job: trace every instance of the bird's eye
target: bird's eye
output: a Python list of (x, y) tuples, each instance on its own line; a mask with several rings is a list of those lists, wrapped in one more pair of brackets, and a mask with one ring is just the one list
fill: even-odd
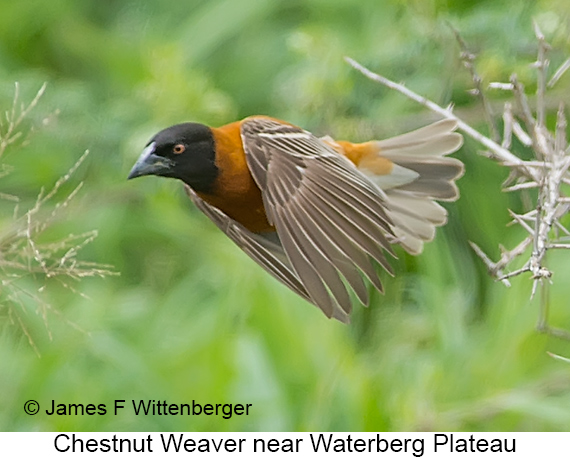
[(180, 154), (184, 152), (186, 148), (183, 144), (176, 144), (173, 148), (173, 152), (176, 154)]

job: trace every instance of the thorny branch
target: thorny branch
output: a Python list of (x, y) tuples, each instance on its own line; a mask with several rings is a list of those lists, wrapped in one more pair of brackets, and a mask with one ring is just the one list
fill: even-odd
[(474, 63), (476, 56), (469, 51), (466, 43), (456, 29), (450, 26), (461, 49), (461, 60), (470, 73), (475, 86), (471, 93), (477, 96), (484, 107), (484, 115), (490, 131), (492, 140), (498, 142), (500, 137), (493, 111), (483, 88), (483, 81), (476, 69)]
[[(508, 250), (501, 246), (501, 258), (495, 262), (475, 243), (470, 243), (475, 252), (483, 261), (492, 277), (510, 287), (510, 278), (529, 272), (533, 281), (531, 299), (535, 294), (537, 287), (541, 286), (541, 309), (537, 330), (570, 340), (570, 332), (550, 327), (547, 322), (548, 310), (548, 287), (553, 273), (546, 265), (546, 255), (549, 250), (560, 249), (570, 249), (570, 233), (560, 221), (570, 210), (570, 199), (561, 188), (562, 184), (570, 184), (570, 149), (567, 144), (565, 106), (560, 102), (555, 130), (551, 133), (546, 126), (546, 91), (554, 86), (570, 67), (570, 58), (565, 61), (548, 80), (549, 61), (548, 56), (550, 47), (538, 25), (534, 22), (534, 30), (538, 45), (538, 58), (532, 65), (537, 72), (536, 108), (534, 114), (523, 85), (513, 73), (509, 82), (493, 82), (488, 85), (489, 89), (510, 91), (515, 101), (505, 103), (503, 118), (503, 139), (499, 138), (495, 115), (484, 93), (482, 80), (475, 68), (475, 56), (469, 52), (467, 45), (455, 29), (454, 33), (461, 49), (461, 58), (471, 75), (475, 87), (472, 92), (481, 100), (490, 133), (490, 138), (477, 131), (456, 116), (450, 107), (445, 108), (399, 84), (371, 71), (349, 57), (344, 58), (349, 64), (370, 79), (399, 92), (435, 112), (458, 123), (458, 129), (484, 146), (489, 157), (510, 169), (510, 176), (504, 184), (504, 191), (510, 192), (536, 188), (538, 192), (533, 209), (525, 214), (516, 214), (510, 211), (514, 224), (520, 225), (528, 234), (515, 248)], [(533, 150), (534, 160), (523, 160), (510, 150), (514, 134), (523, 145)], [(527, 256), (522, 267), (509, 271), (514, 260)]]

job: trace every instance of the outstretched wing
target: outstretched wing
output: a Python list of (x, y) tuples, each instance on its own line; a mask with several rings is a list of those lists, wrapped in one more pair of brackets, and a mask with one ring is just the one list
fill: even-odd
[(348, 316), (351, 310), (351, 301), (343, 279), (347, 282), (364, 304), (368, 304), (368, 294), (360, 272), (370, 279), (377, 289), (383, 290), (371, 259), (379, 263), (391, 274), (391, 268), (385, 257), (383, 249), (394, 255), (386, 235), (393, 236), (390, 220), (385, 211), (383, 194), (353, 164), (310, 133), (297, 127), (262, 117), (253, 117), (242, 121), (241, 132), (248, 165), (254, 179), (262, 192), (264, 206), (269, 222), (276, 227), (279, 242), (289, 263), (289, 270), (297, 279), (311, 302), (319, 307), (329, 317)]
[(303, 285), (292, 268), (285, 254), (277, 236), (273, 234), (257, 234), (250, 231), (218, 209), (203, 200), (186, 184), (185, 191), (194, 204), (207, 216), (233, 241), (248, 255), (277, 279), (304, 298), (311, 301)]

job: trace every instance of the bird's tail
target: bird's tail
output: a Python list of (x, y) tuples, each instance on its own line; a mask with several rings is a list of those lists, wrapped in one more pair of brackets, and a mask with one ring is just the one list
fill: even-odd
[(453, 120), (441, 120), (425, 127), (399, 136), (376, 142), (379, 156), (388, 159), (395, 164), (391, 174), (387, 176), (369, 176), (386, 193), (386, 207), (394, 225), (393, 230), (398, 242), (411, 254), (418, 254), (422, 251), (424, 242), (432, 240), (435, 235), (435, 228), (447, 222), (447, 211), (434, 200), (453, 201), (460, 196), (455, 182), (464, 172), (463, 162), (446, 156), (460, 148), (463, 142), (463, 137), (454, 131), (458, 124)]

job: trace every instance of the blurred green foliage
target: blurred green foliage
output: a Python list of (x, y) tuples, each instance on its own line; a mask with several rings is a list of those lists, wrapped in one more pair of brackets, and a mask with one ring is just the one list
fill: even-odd
[[(81, 0), (0, 1), (0, 107), (9, 109), (16, 80), (28, 101), (45, 80), (49, 89), (28, 121), (38, 127), (26, 147), (16, 148), (2, 160), (14, 168), (1, 182), (1, 191), (20, 196), (22, 206), (31, 205), (41, 188), (50, 186), (71, 167), (86, 148), (92, 152), (69, 184), (85, 181), (83, 190), (51, 229), (51, 236), (97, 229), (100, 236), (82, 251), (83, 258), (113, 265), (121, 276), (85, 280), (73, 286), (89, 299), (47, 280), (43, 298), (54, 306), (45, 323), (32, 303), (0, 305), (0, 430), (132, 431), (351, 430), (567, 430), (570, 419), (570, 366), (547, 356), (546, 351), (569, 355), (570, 344), (535, 332), (539, 300), (529, 301), (531, 281), (518, 277), (510, 290), (492, 281), (466, 242), (470, 239), (497, 256), (499, 242), (512, 248), (522, 234), (518, 228), (506, 228), (508, 207), (517, 210), (523, 203), (499, 190), (507, 171), (476, 154), (479, 146), (468, 140), (459, 155), (468, 169), (459, 184), (463, 198), (449, 206), (450, 222), (417, 259), (400, 251), (396, 278), (384, 277), (386, 295), (375, 295), (370, 309), (356, 308), (350, 327), (331, 321), (264, 273), (192, 207), (177, 182), (155, 179), (125, 182), (128, 171), (151, 134), (173, 123), (190, 120), (219, 125), (255, 113), (277, 116), (321, 134), (360, 141), (404, 132), (436, 119), (400, 95), (373, 84), (342, 62), (346, 54), (444, 105), (453, 101), (460, 116), (484, 130), (481, 108), (466, 92), (472, 85), (458, 58), (458, 47), (445, 21), (454, 24), (478, 56), (477, 65), (486, 82), (506, 79), (515, 71), (531, 91), (536, 83), (531, 64), (537, 51), (530, 20), (536, 18), (554, 47), (552, 67), (570, 55), (570, 3), (560, 0), (523, 1), (365, 0), (168, 0), (162, 2)], [(50, 403), (105, 403), (109, 412), (115, 399), (154, 399), (172, 402), (253, 403), (252, 414), (226, 420), (212, 416), (136, 416), (132, 413), (71, 417), (24, 414), (23, 404), (33, 398), (46, 408)], [(568, 257), (561, 255), (550, 259), (555, 274), (551, 294), (551, 324), (570, 329)], [(565, 77), (551, 95), (553, 108), (569, 94), (570, 78)], [(41, 354), (38, 358), (12, 313), (20, 318)], [(2, 225), (10, 222), (12, 203), (2, 202)], [(45, 284), (31, 277), (25, 286), (35, 290)], [(500, 113), (504, 94), (490, 94)]]

